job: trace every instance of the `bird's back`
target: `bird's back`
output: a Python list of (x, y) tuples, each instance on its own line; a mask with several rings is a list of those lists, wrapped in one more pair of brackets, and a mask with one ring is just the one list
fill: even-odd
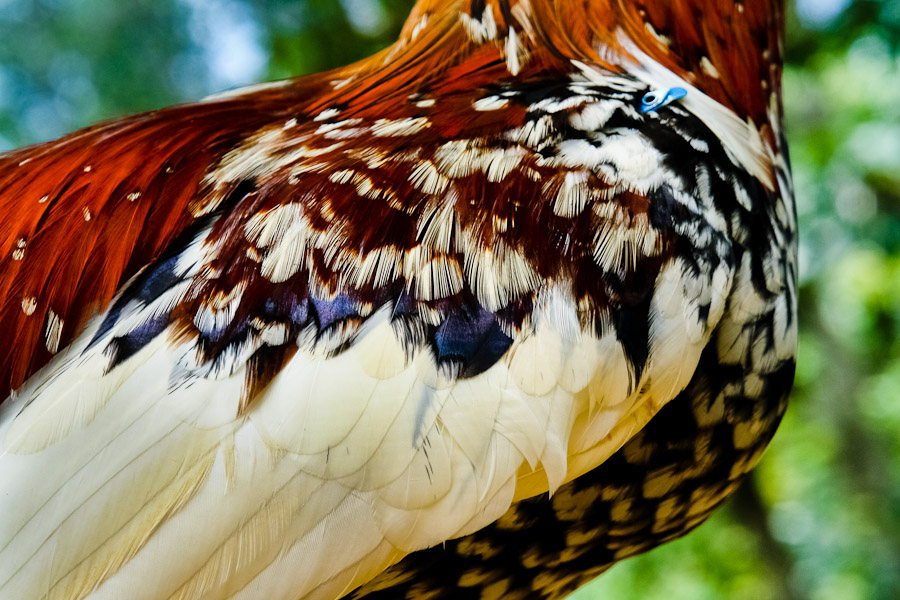
[(795, 219), (780, 116), (780, 6), (746, 9), (742, 3), (687, 0), (644, 11), (626, 2), (501, 2), (419, 3), (396, 45), (355, 66), (95, 126), (50, 143), (0, 155), (0, 248), (0, 314), (5, 320), (0, 379), (13, 393), (0, 409), (0, 598), (333, 598), (348, 594), (377, 597), (560, 597), (617, 561), (684, 534), (706, 519), (757, 462), (785, 409), (796, 349)]

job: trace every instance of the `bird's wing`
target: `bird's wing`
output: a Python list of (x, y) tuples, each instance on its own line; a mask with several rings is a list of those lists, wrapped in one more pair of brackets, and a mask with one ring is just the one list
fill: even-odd
[(125, 281), (162, 254), (196, 218), (193, 204), (203, 193), (206, 170), (244, 137), (278, 115), (293, 100), (288, 93), (262, 92), (248, 97), (183, 106), (101, 124), (49, 143), (0, 154), (0, 318), (5, 325), (0, 332), (0, 393), (4, 398), (80, 334), (89, 319), (105, 308)]
[[(60, 265), (79, 264), (76, 274), (101, 306), (137, 261), (151, 262), (121, 288), (116, 299), (2, 409), (0, 596), (113, 598), (334, 597), (353, 589), (408, 553), (476, 530), (501, 516), (514, 501), (550, 490), (603, 462), (686, 385), (723, 310), (735, 268), (725, 230), (694, 170), (674, 171), (657, 148), (662, 142), (690, 150), (692, 137), (672, 122), (699, 122), (677, 106), (663, 116), (638, 112), (642, 83), (612, 76), (606, 86), (583, 79), (540, 95), (486, 89), (480, 98), (453, 97), (475, 123), (460, 123), (459, 111), (412, 97), (406, 117), (375, 119), (329, 110), (256, 128), (186, 186), (166, 183), (166, 165), (132, 135), (125, 152), (157, 162), (159, 182), (103, 172), (103, 162), (66, 156), (69, 172), (98, 178), (55, 191), (60, 217), (30, 226), (60, 244), (51, 254)], [(101, 285), (91, 280), (105, 239), (128, 235), (140, 241), (142, 233), (162, 245), (119, 260)], [(29, 343), (65, 344), (49, 312), (61, 299), (22, 289), (40, 308), (24, 316), (50, 319)], [(158, 189), (154, 201), (174, 199), (171, 213), (141, 202), (146, 189)], [(43, 248), (40, 233), (25, 245), (25, 267)], [(95, 249), (72, 263), (69, 238)], [(706, 186), (725, 177), (710, 165)], [(141, 211), (137, 223), (112, 211)], [(62, 294), (57, 278), (44, 294)], [(173, 132), (159, 143), (177, 144), (181, 138)]]

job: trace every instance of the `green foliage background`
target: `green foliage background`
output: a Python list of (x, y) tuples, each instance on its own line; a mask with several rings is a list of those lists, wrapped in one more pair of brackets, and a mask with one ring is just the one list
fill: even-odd
[[(798, 0), (791, 6), (785, 79), (785, 101), (801, 226), (801, 346), (797, 382), (789, 414), (759, 470), (728, 506), (692, 535), (642, 557), (625, 562), (577, 594), (575, 598), (666, 600), (736, 599), (885, 600), (900, 598), (900, 259), (900, 3), (895, 0)], [(228, 87), (315, 71), (346, 63), (387, 45), (398, 31), (413, 0), (0, 0), (0, 150), (52, 138), (95, 121), (196, 98)]]

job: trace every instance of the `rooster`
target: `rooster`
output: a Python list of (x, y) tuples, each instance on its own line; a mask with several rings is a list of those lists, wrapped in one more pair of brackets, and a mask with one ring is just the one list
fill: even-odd
[(754, 467), (780, 421), (793, 377), (796, 343), (796, 221), (781, 109), (782, 1), (721, 0), (419, 0), (395, 45), (355, 65), (96, 125), (53, 141), (0, 155), (0, 384), (7, 399), (0, 409), (0, 599), (560, 598), (619, 561), (683, 535), (704, 521)]

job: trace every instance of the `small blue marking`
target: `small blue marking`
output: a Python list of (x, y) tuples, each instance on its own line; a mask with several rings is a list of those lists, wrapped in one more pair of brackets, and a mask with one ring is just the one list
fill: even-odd
[(645, 113), (656, 110), (676, 100), (686, 96), (687, 92), (684, 88), (674, 87), (675, 88), (651, 90), (644, 95), (641, 102), (641, 112)]
[(337, 322), (352, 316), (358, 316), (359, 310), (357, 306), (349, 296), (345, 294), (341, 294), (330, 300), (321, 300), (310, 297), (310, 301), (313, 305), (318, 315), (320, 328), (324, 329), (332, 325)]

